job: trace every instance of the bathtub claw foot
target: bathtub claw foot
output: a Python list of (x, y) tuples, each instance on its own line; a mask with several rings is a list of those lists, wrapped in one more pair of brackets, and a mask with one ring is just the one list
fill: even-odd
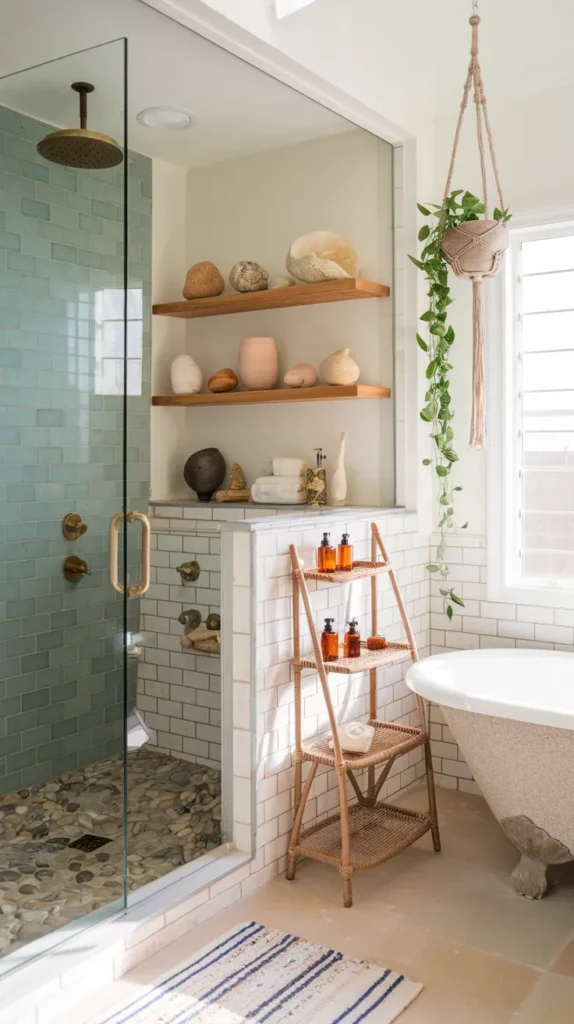
[(541, 899), (547, 891), (546, 873), (548, 865), (564, 863), (574, 859), (572, 852), (561, 842), (554, 838), (524, 815), (517, 815), (504, 818), (500, 821), (503, 829), (522, 855), (519, 863), (512, 874), (513, 885), (516, 892), (532, 899)]
[(539, 861), (536, 861), (523, 854), (519, 863), (512, 873), (512, 880), (515, 891), (519, 894), (531, 899), (541, 899), (547, 891), (547, 865)]

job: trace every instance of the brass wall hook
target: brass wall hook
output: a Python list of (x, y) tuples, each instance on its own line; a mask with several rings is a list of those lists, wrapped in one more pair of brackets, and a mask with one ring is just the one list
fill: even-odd
[(198, 562), (194, 560), (194, 561), (187, 562), (177, 567), (176, 571), (180, 574), (183, 582), (191, 583), (196, 581), (200, 574), (200, 567)]
[(83, 521), (81, 516), (77, 513), (70, 513), (64, 517), (62, 524), (62, 532), (65, 538), (70, 541), (75, 541), (87, 532), (88, 526)]
[(69, 582), (78, 583), (83, 577), (91, 574), (91, 570), (86, 562), (75, 555), (70, 555), (65, 559), (63, 566), (63, 575)]

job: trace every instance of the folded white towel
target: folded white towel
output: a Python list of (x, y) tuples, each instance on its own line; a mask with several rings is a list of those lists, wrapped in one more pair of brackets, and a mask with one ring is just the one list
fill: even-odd
[(296, 488), (290, 485), (281, 487), (265, 485), (255, 482), (251, 488), (251, 495), (254, 503), (280, 504), (303, 504), (306, 500), (306, 494), (304, 489)]
[(289, 477), (295, 475), (304, 475), (306, 470), (306, 465), (303, 459), (289, 457), (277, 457), (272, 459), (272, 472), (275, 477)]
[(285, 486), (292, 487), (296, 489), (304, 489), (305, 485), (304, 477), (292, 475), (287, 475), (283, 476), (260, 476), (254, 482), (259, 485), (280, 488)]

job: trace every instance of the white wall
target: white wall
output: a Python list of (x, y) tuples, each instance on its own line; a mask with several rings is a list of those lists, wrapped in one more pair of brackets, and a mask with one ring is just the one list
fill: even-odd
[[(226, 278), (237, 259), (254, 259), (272, 272), (282, 272), (290, 241), (317, 227), (334, 230), (352, 241), (358, 249), (363, 277), (392, 284), (392, 148), (360, 130), (354, 131), (226, 162), (188, 172), (186, 212), (178, 214), (179, 193), (166, 200), (176, 219), (169, 229), (178, 236), (178, 248), (169, 254), (169, 267), (163, 267), (165, 300), (179, 298), (187, 267), (199, 260), (213, 260)], [(293, 455), (312, 461), (314, 447), (323, 447), (328, 457), (327, 468), (334, 463), (341, 430), (348, 431), (347, 466), (350, 504), (393, 505), (393, 413), (391, 400), (358, 401), (202, 409), (154, 410), (154, 435), (163, 466), (154, 473), (153, 497), (194, 496), (181, 477), (184, 459), (194, 451), (212, 445), (221, 449), (229, 468), (235, 460), (241, 463), (249, 483), (264, 472), (272, 456)], [(280, 382), (287, 369), (303, 360), (317, 367), (324, 357), (340, 347), (349, 347), (361, 369), (360, 382), (392, 386), (392, 301), (384, 299), (242, 314), (189, 321), (153, 318), (163, 326), (154, 340), (154, 393), (169, 393), (169, 364), (175, 350), (189, 352), (203, 369), (205, 387), (210, 373), (227, 366), (237, 369), (240, 338), (254, 334), (275, 336), (280, 354)], [(186, 224), (186, 259), (182, 258), (179, 224)], [(175, 422), (180, 426), (176, 445), (172, 439)], [(185, 344), (180, 336), (183, 322), (187, 333)]]

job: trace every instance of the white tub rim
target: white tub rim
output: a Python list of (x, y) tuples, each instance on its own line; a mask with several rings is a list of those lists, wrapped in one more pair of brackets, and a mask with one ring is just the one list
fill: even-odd
[(466, 650), (437, 654), (413, 664), (406, 673), (406, 682), (411, 690), (428, 700), (448, 708), (546, 726), (574, 730), (574, 653), (549, 650), (513, 649), (496, 649)]

